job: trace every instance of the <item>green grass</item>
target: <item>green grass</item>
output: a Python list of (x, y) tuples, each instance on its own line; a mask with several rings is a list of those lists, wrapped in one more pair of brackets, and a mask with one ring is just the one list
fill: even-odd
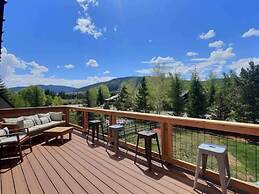
[[(192, 130), (187, 129), (180, 127), (182, 128), (174, 128), (173, 132), (172, 143), (173, 148), (172, 151), (172, 158), (179, 159), (196, 165), (197, 151), (198, 145), (205, 142), (210, 143), (226, 145), (228, 148), (228, 153), (230, 164), (231, 176), (242, 180), (250, 182), (254, 182), (259, 181), (259, 147), (258, 145), (243, 138), (229, 137), (221, 135), (210, 134)], [(152, 128), (158, 127), (158, 124), (152, 123), (144, 122), (133, 120), (131, 122), (125, 125), (127, 143), (137, 144), (137, 132), (147, 129)], [(75, 112), (70, 112), (70, 122), (80, 125), (80, 115)], [(208, 160), (208, 168), (214, 171), (218, 170), (217, 162), (216, 162), (215, 158), (209, 157)], [(152, 145), (152, 149), (154, 152), (158, 152), (156, 142), (157, 141), (153, 140)], [(144, 141), (142, 138), (139, 143), (139, 146), (144, 147)], [(120, 135), (120, 139), (124, 140), (123, 132)], [(161, 147), (161, 141), (159, 136), (160, 149)], [(108, 130), (105, 126), (104, 131)]]

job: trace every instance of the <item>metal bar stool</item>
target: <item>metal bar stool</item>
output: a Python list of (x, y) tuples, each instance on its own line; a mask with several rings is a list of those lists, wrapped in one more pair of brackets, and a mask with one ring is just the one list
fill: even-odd
[(89, 128), (87, 132), (87, 140), (88, 142), (89, 131), (91, 128), (92, 132), (92, 143), (94, 144), (95, 133), (96, 133), (97, 141), (99, 141), (99, 128), (100, 124), (101, 126), (103, 137), (104, 138), (103, 124), (102, 123), (100, 120), (92, 120), (90, 121), (89, 122)]
[[(217, 160), (218, 165), (220, 182), (222, 191), (222, 193), (226, 194), (227, 192), (227, 188), (230, 181), (230, 172), (228, 156), (227, 150), (226, 146), (213, 144), (203, 143), (198, 146), (198, 154), (196, 171), (195, 171), (194, 190), (197, 186), (198, 179), (200, 172), (200, 165), (202, 165), (202, 170), (203, 174), (205, 173), (207, 164), (207, 159), (209, 155), (214, 156)], [(227, 172), (228, 180), (226, 180), (226, 179), (226, 174)]]
[[(152, 130), (143, 130), (145, 131), (138, 132), (137, 136), (137, 140), (136, 151), (135, 156), (134, 163), (136, 163), (136, 160), (138, 153), (139, 140), (140, 138), (144, 138), (145, 144), (145, 155), (147, 159), (149, 169), (151, 169), (151, 165), (152, 151), (152, 139), (155, 138), (157, 143), (158, 150), (160, 159), (162, 160), (160, 149), (158, 137), (157, 133)], [(163, 167), (163, 162), (162, 165)]]
[(109, 126), (108, 131), (107, 141), (106, 150), (107, 150), (109, 143), (114, 143), (114, 147), (116, 154), (118, 153), (119, 149), (119, 133), (122, 129), (123, 131), (125, 143), (126, 146), (127, 144), (126, 139), (126, 135), (124, 126), (122, 125), (117, 124)]

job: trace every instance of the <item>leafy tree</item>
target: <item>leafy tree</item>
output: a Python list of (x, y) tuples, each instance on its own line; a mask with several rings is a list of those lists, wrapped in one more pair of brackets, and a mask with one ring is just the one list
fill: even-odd
[(241, 107), (242, 109), (241, 113), (242, 111), (243, 116), (242, 120), (249, 121), (254, 123), (258, 123), (259, 121), (259, 70), (259, 65), (255, 65), (254, 62), (250, 62), (248, 68), (242, 68), (240, 74), (240, 76), (236, 78), (236, 82), (240, 92), (240, 99), (242, 103)]
[(54, 96), (52, 103), (53, 107), (54, 106), (62, 105), (62, 99), (58, 96)]
[(182, 112), (183, 114), (184, 108), (184, 100), (182, 95), (183, 91), (182, 84), (180, 78), (178, 74), (174, 74), (176, 75), (172, 76), (171, 85), (171, 97), (172, 105), (171, 103), (172, 111), (173, 109), (175, 115), (181, 115)]
[(104, 104), (106, 98), (110, 97), (110, 95), (109, 88), (105, 85), (101, 85), (101, 87), (100, 85), (98, 89), (97, 100), (97, 105), (99, 105), (99, 106)]
[(9, 94), (4, 82), (1, 78), (0, 80), (0, 95), (1, 95), (7, 99), (9, 99)]
[(196, 71), (192, 74), (191, 84), (189, 92), (188, 104), (188, 108), (187, 110), (188, 116), (193, 117), (203, 118), (206, 113), (207, 109), (206, 95), (204, 94), (204, 90), (199, 79), (199, 77)]
[(136, 97), (136, 111), (147, 112), (149, 112), (150, 108), (149, 109), (148, 97), (149, 95), (147, 86), (146, 79), (144, 76), (143, 79), (141, 81), (140, 86), (138, 90), (138, 93)]
[(117, 110), (121, 110), (125, 111), (126, 110), (130, 110), (132, 107), (132, 103), (131, 99), (127, 90), (127, 87), (124, 85), (121, 90), (119, 94), (119, 96), (115, 104), (115, 108), (116, 106)]
[(91, 107), (96, 107), (97, 105), (97, 94), (98, 92), (96, 88), (92, 88), (88, 90), (89, 92), (89, 102), (88, 106)]
[(46, 95), (46, 98), (45, 105), (48, 106), (52, 105), (53, 101), (53, 97), (49, 95)]
[(104, 104), (104, 98), (101, 87), (100, 86), (98, 90), (97, 103), (98, 107), (99, 106), (103, 104)]
[(28, 102), (26, 102), (21, 94), (22, 93), (12, 92), (10, 96), (10, 100), (11, 102), (14, 106), (15, 107), (17, 108), (22, 107), (26, 107), (30, 106)]
[(21, 91), (21, 95), (23, 96), (24, 100), (28, 102), (31, 107), (33, 107), (44, 106), (45, 104), (46, 97), (44, 91), (45, 90), (43, 90), (37, 86), (31, 86)]

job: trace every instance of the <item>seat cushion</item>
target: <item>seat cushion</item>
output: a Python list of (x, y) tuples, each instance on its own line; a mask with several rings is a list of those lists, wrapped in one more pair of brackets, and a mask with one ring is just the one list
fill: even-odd
[[(8, 136), (10, 137), (1, 138), (0, 141), (0, 145), (5, 145), (10, 144), (17, 143), (17, 136)], [(19, 135), (19, 138), (22, 139), (26, 137), (26, 135)]]
[(22, 128), (29, 128), (34, 126), (34, 121), (31, 119), (25, 119), (24, 121), (23, 119), (23, 124)]
[(59, 126), (65, 123), (65, 121), (51, 121), (51, 122), (39, 125), (34, 126), (30, 128), (29, 129), (29, 134), (32, 135), (36, 135), (42, 133), (44, 130), (49, 129), (56, 126)]

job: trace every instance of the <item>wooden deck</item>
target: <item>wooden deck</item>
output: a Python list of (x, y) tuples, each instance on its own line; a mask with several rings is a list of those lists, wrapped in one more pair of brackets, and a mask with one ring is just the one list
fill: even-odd
[(140, 160), (141, 164), (135, 165), (132, 159), (133, 153), (128, 153), (126, 158), (123, 154), (120, 158), (115, 157), (112, 151), (105, 152), (105, 146), (99, 145), (94, 147), (87, 144), (84, 138), (74, 133), (71, 141), (67, 141), (62, 145), (55, 140), (51, 143), (47, 145), (44, 143), (38, 143), (33, 146), (33, 152), (29, 153), (29, 149), (24, 151), (25, 155), (23, 163), (18, 163), (14, 160), (5, 161), (1, 161), (0, 191), (4, 194), (15, 193), (19, 193), (23, 194), (28, 193), (60, 193), (64, 194), (69, 193), (120, 193), (124, 194), (129, 193), (211, 193), (220, 193), (219, 187), (201, 180), (197, 191), (192, 190), (193, 181), (194, 177), (187, 173), (174, 168), (168, 169), (162, 169), (159, 164), (153, 166), (152, 172), (148, 171), (144, 161)]

